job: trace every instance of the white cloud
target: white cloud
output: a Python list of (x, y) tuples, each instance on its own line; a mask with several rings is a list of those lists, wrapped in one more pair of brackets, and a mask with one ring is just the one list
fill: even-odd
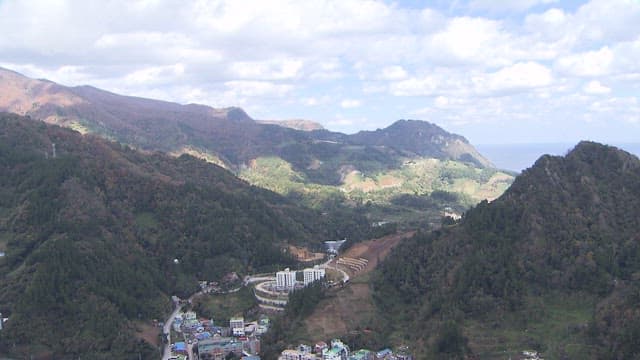
[(230, 81), (223, 83), (228, 89), (227, 93), (237, 96), (244, 97), (256, 97), (260, 96), (271, 97), (282, 97), (293, 90), (293, 85), (287, 84), (278, 84), (266, 81), (248, 81), (241, 80), (237, 81)]
[(568, 55), (558, 59), (556, 63), (556, 67), (568, 75), (589, 77), (607, 75), (611, 72), (611, 68), (614, 58), (614, 54), (608, 46), (605, 46), (598, 50), (594, 51), (589, 51), (582, 53)]
[[(640, 91), (640, 4), (634, 0), (582, 0), (568, 7), (565, 2), (542, 0), (469, 0), (441, 11), (425, 2), (419, 10), (399, 2), (370, 0), (200, 0), (191, 2), (164, 0), (81, 2), (66, 0), (0, 0), (0, 64), (34, 77), (47, 78), (69, 85), (89, 84), (125, 94), (151, 96), (183, 102), (201, 102), (216, 106), (243, 105), (258, 118), (287, 118), (302, 117), (333, 120), (337, 127), (358, 129), (360, 120), (383, 125), (393, 119), (422, 112), (432, 120), (461, 125), (515, 121), (531, 117), (549, 119), (588, 118), (596, 124), (604, 118), (604, 112), (586, 109), (596, 98), (604, 109), (604, 98), (623, 99)], [(607, 105), (609, 119), (633, 119), (634, 111), (615, 108), (612, 104), (636, 105), (619, 101)], [(349, 109), (348, 126), (342, 116), (334, 116), (336, 109)]]
[(588, 94), (597, 95), (607, 94), (611, 92), (611, 88), (607, 87), (603, 85), (598, 81), (597, 80), (593, 80), (589, 82), (583, 87), (583, 91)]
[(362, 92), (365, 94), (371, 94), (382, 93), (386, 92), (388, 88), (386, 84), (387, 83), (381, 83), (378, 82), (374, 83), (364, 83), (362, 88)]
[(407, 78), (408, 74), (407, 73), (402, 66), (394, 65), (392, 66), (388, 66), (383, 68), (382, 70), (381, 79), (386, 80), (401, 80)]
[(441, 81), (433, 75), (427, 75), (420, 77), (416, 77), (392, 83), (390, 87), (390, 93), (395, 96), (430, 96), (436, 94), (441, 85)]
[(324, 95), (326, 96), (314, 97), (309, 97), (301, 99), (301, 102), (303, 105), (311, 107), (312, 106), (326, 105), (327, 104), (331, 101), (331, 97)]
[(357, 108), (361, 106), (362, 104), (361, 100), (353, 99), (345, 99), (341, 101), (340, 105), (341, 107), (346, 109)]
[(468, 6), (472, 9), (477, 9), (488, 10), (495, 13), (500, 13), (513, 11), (517, 12), (521, 12), (540, 4), (544, 5), (557, 2), (559, 0), (472, 0)]
[(548, 86), (553, 83), (553, 75), (550, 69), (536, 62), (524, 62), (504, 67), (494, 72), (474, 71), (466, 73), (439, 70), (425, 76), (412, 78), (392, 83), (390, 93), (396, 96), (439, 96), (446, 95), (460, 98), (480, 96), (503, 95)]
[(249, 61), (235, 62), (231, 64), (230, 69), (233, 76), (239, 79), (264, 80), (286, 80), (296, 78), (302, 68), (303, 64), (302, 60), (286, 59), (280, 60), (258, 61)]
[(502, 47), (509, 43), (507, 34), (502, 32), (500, 23), (496, 21), (481, 18), (462, 17), (458, 18), (453, 18), (442, 31), (436, 33), (426, 39), (425, 50), (432, 54), (431, 56), (436, 58), (439, 57), (446, 61), (458, 61), (468, 63), (480, 63), (484, 62), (495, 63), (504, 63), (503, 54), (500, 53)]
[(468, 106), (469, 102), (463, 99), (443, 96), (437, 96), (433, 102), (435, 108), (441, 109), (445, 109), (460, 108), (464, 106)]
[[(524, 63), (519, 63), (503, 68), (496, 72), (488, 75), (486, 78), (486, 84), (479, 83), (481, 88), (486, 86), (486, 90), (490, 92), (497, 92), (535, 88), (547, 86), (551, 84), (553, 80), (552, 72), (547, 67), (535, 62), (528, 62)], [(484, 89), (480, 89), (482, 92)]]
[(336, 58), (332, 58), (326, 59), (320, 61), (316, 61), (312, 63), (307, 67), (307, 71), (309, 79), (316, 80), (334, 80), (342, 78), (344, 74), (342, 70), (342, 64), (340, 60)]
[(157, 85), (174, 81), (176, 77), (179, 77), (183, 75), (185, 71), (185, 66), (179, 63), (174, 65), (166, 66), (160, 66), (144, 68), (133, 72), (125, 76), (124, 79), (125, 84), (130, 86), (149, 85)]

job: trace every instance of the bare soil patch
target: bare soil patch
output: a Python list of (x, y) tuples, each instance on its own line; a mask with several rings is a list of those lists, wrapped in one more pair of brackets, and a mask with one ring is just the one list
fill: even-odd
[(382, 238), (365, 241), (355, 244), (344, 253), (332, 261), (331, 265), (335, 267), (335, 263), (340, 257), (355, 258), (355, 259), (362, 258), (368, 260), (367, 266), (360, 271), (356, 272), (348, 268), (340, 266), (340, 267), (349, 272), (350, 275), (357, 277), (368, 273), (374, 269), (390, 252), (397, 245), (404, 239), (414, 235), (415, 231), (406, 232), (406, 233), (390, 235)]
[(309, 262), (321, 260), (324, 258), (324, 253), (318, 253), (309, 251), (307, 248), (294, 246), (289, 244), (289, 251), (292, 255), (295, 258), (299, 261), (304, 262)]
[(154, 346), (160, 346), (160, 335), (162, 329), (158, 326), (154, 326), (154, 324), (150, 322), (135, 322), (136, 332), (135, 336), (140, 339), (141, 339)]
[[(330, 292), (328, 298), (322, 300), (313, 313), (305, 320), (306, 332), (314, 337), (310, 341), (326, 340), (343, 335), (358, 328), (365, 328), (376, 315), (377, 310), (373, 301), (369, 283), (370, 277), (369, 273), (388, 255), (390, 251), (404, 239), (413, 235), (414, 231), (401, 234), (391, 235), (378, 239), (370, 240), (356, 244), (346, 251), (341, 257), (363, 258), (369, 261), (366, 267), (362, 270), (354, 273), (351, 269), (343, 268), (352, 274), (352, 281), (343, 288)], [(335, 259), (332, 265), (335, 266)]]

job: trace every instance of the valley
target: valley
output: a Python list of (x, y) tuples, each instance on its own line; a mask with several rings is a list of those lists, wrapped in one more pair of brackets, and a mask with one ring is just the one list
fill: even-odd
[(525, 0), (515, 1), (317, 0), (309, 1), (231, 0), (156, 1), (0, 0), (0, 360), (619, 360), (640, 358), (640, 0)]
[[(241, 356), (246, 345), (267, 359), (290, 356), (320, 357), (316, 352), (291, 348), (301, 344), (333, 344), (324, 351), (375, 356), (391, 359), (529, 357), (600, 358), (613, 347), (623, 358), (637, 351), (629, 339), (636, 330), (622, 319), (635, 316), (636, 240), (638, 159), (617, 149), (582, 141), (564, 157), (543, 156), (520, 175), (497, 169), (463, 138), (424, 121), (400, 120), (386, 128), (349, 135), (331, 132), (306, 121), (258, 122), (238, 108), (218, 109), (122, 96), (87, 87), (70, 88), (0, 70), (0, 84), (9, 89), (0, 106), (27, 115), (1, 114), (0, 163), (4, 175), (0, 181), (0, 312), (10, 315), (0, 336), (0, 353), (49, 359), (69, 356), (157, 358), (160, 352), (193, 358), (205, 350)], [(312, 271), (314, 264), (324, 280), (314, 284), (298, 278), (286, 293), (271, 294), (280, 270)], [(155, 329), (171, 310), (213, 337), (196, 347), (200, 332), (179, 322), (167, 321), (160, 336)], [(50, 335), (54, 323), (64, 323), (65, 332), (36, 338), (25, 336), (21, 324), (36, 316), (32, 330)], [(233, 321), (240, 317), (256, 321), (250, 336), (234, 334)], [(345, 247), (332, 259), (325, 258), (323, 241), (345, 239)], [(258, 335), (255, 330), (265, 315), (273, 319)]]
[(371, 222), (390, 221), (401, 225), (411, 223), (413, 228), (421, 223), (437, 224), (444, 210), (460, 215), (465, 209), (481, 200), (496, 198), (512, 183), (514, 173), (498, 170), (462, 136), (449, 133), (434, 124), (413, 120), (400, 120), (383, 129), (347, 134), (332, 132), (307, 121), (256, 121), (240, 108), (218, 109), (202, 105), (187, 105), (115, 94), (89, 86), (68, 87), (48, 81), (32, 79), (0, 67), (0, 111), (9, 111), (73, 129), (82, 133), (97, 135), (143, 151), (160, 151), (176, 156), (188, 154), (223, 167), (252, 184), (274, 191), (306, 206), (322, 211), (334, 211), (338, 208), (359, 209), (366, 214)]

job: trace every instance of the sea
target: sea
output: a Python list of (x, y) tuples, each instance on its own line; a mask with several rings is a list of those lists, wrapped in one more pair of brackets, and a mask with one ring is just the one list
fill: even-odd
[[(538, 158), (545, 154), (554, 155), (565, 155), (577, 144), (561, 143), (531, 143), (529, 144), (484, 144), (474, 145), (479, 152), (493, 163), (497, 168), (512, 171), (518, 173), (532, 166)], [(613, 143), (608, 145), (614, 146), (640, 157), (640, 143), (623, 143), (619, 144)]]

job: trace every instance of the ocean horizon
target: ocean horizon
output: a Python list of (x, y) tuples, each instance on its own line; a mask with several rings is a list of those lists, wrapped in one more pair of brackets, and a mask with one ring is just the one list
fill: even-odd
[[(538, 158), (545, 154), (552, 155), (565, 155), (577, 145), (574, 143), (528, 143), (526, 144), (482, 144), (474, 145), (479, 152), (493, 163), (497, 168), (516, 172), (520, 172), (532, 166)], [(614, 143), (606, 145), (611, 145), (640, 157), (640, 143)]]

